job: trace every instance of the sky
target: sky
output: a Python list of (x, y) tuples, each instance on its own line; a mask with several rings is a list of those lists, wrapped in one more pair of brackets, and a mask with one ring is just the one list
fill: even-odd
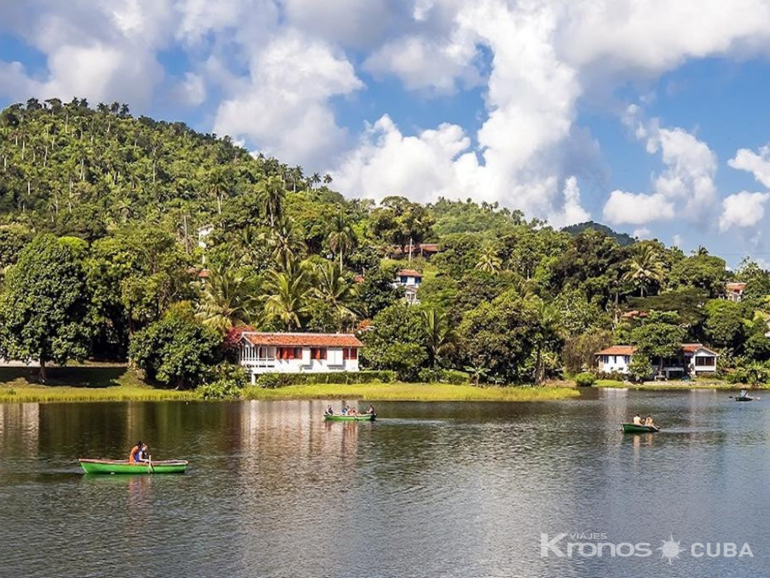
[(334, 177), (333, 187), (347, 196), (378, 199), (395, 194), (426, 203), (441, 197), (493, 202), (562, 226), (591, 219), (641, 238), (655, 238), (688, 251), (704, 245), (735, 267), (745, 255), (770, 268), (770, 116), (770, 0), (343, 0), (25, 0), (0, 0), (0, 106), (34, 97), (129, 103), (132, 113), (187, 123), (197, 130), (230, 136), (248, 149)]

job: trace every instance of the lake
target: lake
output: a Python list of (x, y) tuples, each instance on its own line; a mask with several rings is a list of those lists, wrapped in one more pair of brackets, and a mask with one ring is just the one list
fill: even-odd
[[(770, 451), (770, 399), (736, 404), (725, 391), (651, 392), (591, 389), (578, 400), (543, 403), (377, 403), (377, 423), (324, 423), (321, 414), (327, 402), (133, 403), (9, 404), (0, 407), (0, 575), (12, 577), (93, 576), (351, 577), (355, 576), (414, 577), (611, 576), (754, 577), (770, 575)], [(124, 457), (139, 438), (150, 444), (153, 459), (184, 458), (192, 463), (185, 476), (84, 476), (76, 457)], [(623, 435), (618, 426), (635, 413), (651, 414), (664, 429), (660, 434)]]

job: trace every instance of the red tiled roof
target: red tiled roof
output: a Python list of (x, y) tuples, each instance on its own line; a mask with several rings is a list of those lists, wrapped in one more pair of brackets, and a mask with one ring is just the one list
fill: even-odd
[(293, 346), (324, 347), (354, 347), (358, 348), (363, 347), (363, 343), (352, 334), (333, 334), (311, 333), (277, 333), (247, 332), (242, 334), (242, 337), (248, 340), (251, 344), (256, 345)]
[(740, 292), (744, 290), (747, 284), (748, 283), (738, 282), (730, 282), (726, 283), (726, 289), (730, 291), (733, 291)]
[(403, 269), (398, 271), (397, 275), (400, 277), (402, 276), (420, 278), (422, 277), (422, 274), (415, 270), (407, 269)]
[(422, 251), (434, 252), (438, 252), (440, 249), (440, 247), (438, 243), (423, 243), (419, 245), (419, 249)]
[(633, 355), (637, 349), (635, 346), (625, 345), (614, 345), (596, 353), (596, 355)]
[(682, 350), (686, 353), (693, 353), (701, 349), (716, 355), (716, 352), (703, 345), (699, 343), (689, 343), (685, 344), (682, 344)]
[(643, 311), (633, 310), (622, 314), (621, 317), (623, 319), (632, 319), (637, 317), (644, 318), (648, 316), (648, 314)]
[(357, 283), (363, 283), (365, 280), (364, 276), (359, 274), (358, 274), (354, 276), (354, 282)]

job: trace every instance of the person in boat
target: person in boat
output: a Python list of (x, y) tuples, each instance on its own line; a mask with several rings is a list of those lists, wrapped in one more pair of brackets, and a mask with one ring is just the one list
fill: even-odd
[(748, 391), (744, 389), (745, 390), (741, 390), (740, 395), (741, 398), (746, 398), (748, 395)]
[(138, 441), (136, 445), (131, 448), (129, 456), (129, 464), (134, 464), (145, 463), (148, 461), (147, 456), (147, 452), (148, 448), (142, 441)]
[(370, 415), (374, 414), (376, 413), (374, 408), (373, 405), (370, 405), (366, 413)]
[(349, 406), (343, 406), (341, 410), (341, 414), (343, 415), (347, 415), (349, 411)]
[(654, 427), (654, 424), (653, 419), (651, 416), (647, 416), (644, 421), (644, 425), (648, 427)]
[(331, 405), (328, 405), (324, 413), (324, 415), (330, 416), (328, 415), (334, 415), (334, 413), (333, 409)]
[(633, 424), (636, 425), (642, 425), (642, 423), (641, 418), (639, 414), (636, 414), (633, 418)]
[(352, 407), (350, 408), (348, 408), (348, 410), (347, 415), (354, 416), (354, 417), (358, 415), (358, 411), (356, 408)]

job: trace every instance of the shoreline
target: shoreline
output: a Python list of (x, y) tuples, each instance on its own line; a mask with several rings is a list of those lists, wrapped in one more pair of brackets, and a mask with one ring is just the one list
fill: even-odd
[(710, 390), (719, 391), (739, 391), (743, 390), (752, 391), (761, 391), (769, 389), (768, 386), (751, 386), (740, 384), (733, 384), (725, 382), (691, 382), (687, 383), (675, 382), (648, 382), (640, 383), (624, 382), (609, 380), (598, 380), (592, 387), (598, 389), (626, 389), (656, 391)]
[(363, 401), (409, 401), (442, 402), (470, 401), (529, 402), (566, 400), (579, 397), (580, 393), (576, 388), (554, 387), (477, 387), (469, 385), (457, 385), (426, 383), (375, 383), (371, 384), (336, 384), (289, 386), (272, 389), (267, 389), (250, 386), (244, 389), (240, 398), (232, 400), (204, 400), (193, 390), (184, 391), (157, 389), (148, 386), (120, 385), (102, 387), (49, 385), (0, 385), (0, 404), (13, 403), (98, 402), (143, 401), (197, 401), (211, 403), (222, 401), (253, 400), (272, 401), (357, 399)]

